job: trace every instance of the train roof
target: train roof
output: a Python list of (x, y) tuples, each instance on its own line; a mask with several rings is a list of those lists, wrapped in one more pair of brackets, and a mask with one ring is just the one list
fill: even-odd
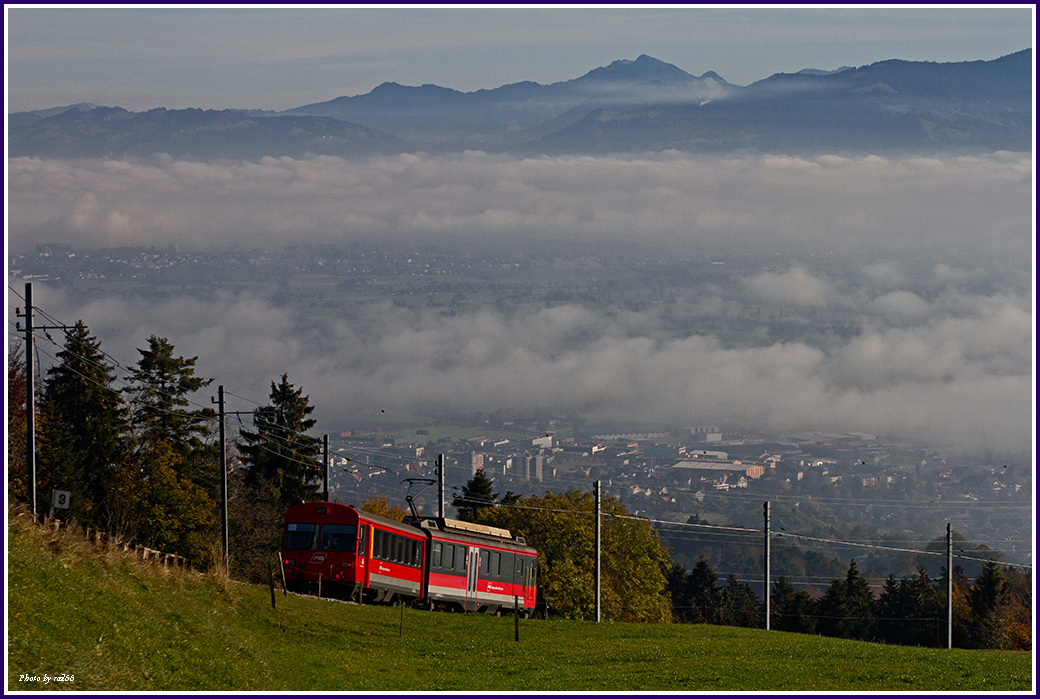
[(427, 531), (436, 532), (460, 540), (502, 546), (508, 548), (518, 547), (535, 551), (528, 546), (524, 537), (518, 536), (514, 537), (509, 530), (497, 527), (447, 518), (406, 518), (408, 522)]
[(295, 513), (302, 511), (311, 511), (317, 514), (330, 514), (337, 510), (349, 510), (357, 513), (360, 518), (378, 523), (386, 527), (413, 534), (421, 534), (417, 530), (417, 525), (409, 522), (405, 522), (368, 512), (352, 506), (339, 503), (320, 501), (296, 504), (286, 512), (286, 518)]
[(375, 514), (345, 504), (319, 501), (299, 504), (292, 507), (286, 512), (286, 519), (296, 512), (307, 511), (311, 508), (325, 509), (325, 512), (315, 512), (315, 514), (331, 513), (338, 509), (354, 511), (360, 517), (400, 531), (416, 534), (436, 532), (460, 540), (502, 546), (508, 548), (519, 547), (534, 552), (533, 548), (529, 547), (524, 537), (518, 536), (514, 537), (508, 529), (501, 528), (449, 518), (423, 517), (417, 518), (409, 516), (402, 521)]

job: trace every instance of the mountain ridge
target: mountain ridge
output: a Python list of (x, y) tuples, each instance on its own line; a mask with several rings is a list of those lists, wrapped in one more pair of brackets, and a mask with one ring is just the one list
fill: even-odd
[(353, 157), (417, 150), (436, 153), (474, 149), (523, 155), (678, 150), (694, 151), (830, 149), (843, 150), (1032, 149), (1032, 49), (1025, 49), (993, 60), (943, 63), (890, 59), (865, 66), (775, 74), (744, 87), (728, 83), (712, 70), (698, 77), (648, 55), (614, 61), (572, 79), (544, 85), (529, 80), (467, 93), (431, 84), (408, 86), (387, 80), (366, 94), (342, 97), (278, 112), (261, 110), (169, 110), (160, 108), (138, 113), (86, 104), (8, 115), (9, 156), (89, 157), (148, 154), (149, 149), (186, 157), (215, 158), (323, 154)]

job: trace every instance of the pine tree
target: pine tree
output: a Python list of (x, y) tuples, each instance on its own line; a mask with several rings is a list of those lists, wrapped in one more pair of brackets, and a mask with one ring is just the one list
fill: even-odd
[(174, 355), (174, 346), (166, 339), (153, 335), (148, 340), (148, 349), (138, 349), (142, 357), (130, 373), (130, 386), (122, 390), (130, 397), (130, 422), (135, 432), (135, 454), (140, 459), (147, 459), (157, 452), (165, 455), (166, 448), (172, 449), (177, 457), (172, 464), (179, 474), (205, 490), (213, 501), (219, 499), (219, 457), (217, 445), (205, 441), (211, 434), (210, 424), (217, 418), (211, 408), (190, 409), (189, 396), (214, 381), (196, 376), (194, 367), (198, 357), (186, 358)]
[(763, 626), (759, 599), (752, 586), (747, 583), (740, 583), (735, 574), (729, 574), (726, 587), (722, 589), (723, 602), (722, 624), (750, 628), (759, 628)]
[(146, 449), (164, 441), (177, 452), (185, 453), (199, 444), (199, 440), (210, 434), (209, 423), (213, 418), (212, 408), (193, 410), (186, 409), (190, 404), (187, 396), (212, 383), (213, 379), (204, 379), (195, 375), (196, 356), (189, 359), (173, 355), (174, 347), (167, 339), (154, 336), (148, 338), (149, 349), (137, 349), (141, 356), (136, 367), (130, 371), (130, 386), (124, 390), (131, 398), (131, 423), (139, 432), (138, 438)]
[(1004, 587), (1004, 577), (1001, 566), (996, 561), (989, 561), (983, 567), (981, 572), (969, 590), (968, 597), (973, 618), (974, 636), (977, 646), (985, 648), (994, 648), (1001, 647), (1001, 637), (1003, 633), (1001, 626), (1002, 616), (1001, 612), (1006, 600), (1006, 593)]
[(8, 354), (7, 433), (7, 463), (8, 493), (12, 499), (27, 502), (29, 497), (28, 479), (26, 459), (27, 417), (27, 406), (26, 395), (27, 385), (26, 364), (23, 358), (23, 351), (20, 346)]
[(125, 452), (126, 407), (118, 390), (114, 388), (114, 370), (100, 350), (100, 342), (90, 334), (81, 320), (67, 332), (64, 349), (56, 354), (61, 363), (49, 369), (40, 406), (41, 418), (37, 441), (40, 451), (40, 482), (47, 490), (38, 488), (38, 498), (48, 498), (52, 488), (71, 491), (70, 515), (86, 526), (107, 528), (107, 503), (113, 478), (124, 462)]
[(309, 397), (302, 394), (302, 388), (296, 390), (283, 373), (280, 383), (271, 383), (270, 404), (255, 409), (253, 420), (257, 432), (243, 431), (241, 435), (244, 442), (239, 449), (248, 467), (246, 484), (259, 490), (263, 496), (284, 508), (300, 503), (316, 499), (320, 486), (315, 482), (323, 476), (323, 466), (317, 459), (320, 449), (320, 440), (305, 434), (316, 424), (315, 420), (307, 417), (315, 408), (309, 405)]
[(770, 628), (774, 630), (802, 633), (813, 633), (816, 627), (815, 610), (815, 603), (806, 591), (797, 591), (784, 576), (780, 576), (773, 587), (770, 611), (771, 615), (771, 621)]
[(695, 618), (697, 618), (697, 612), (700, 612), (699, 620), (705, 623), (719, 623), (723, 599), (721, 590), (717, 586), (718, 577), (702, 556), (691, 572), (688, 581), (688, 598), (695, 611)]
[(817, 629), (823, 635), (862, 640), (870, 640), (874, 633), (873, 596), (868, 583), (861, 575), (853, 558), (844, 580), (833, 580), (818, 605), (820, 617)]
[(478, 514), (481, 510), (494, 506), (499, 494), (493, 492), (494, 484), (492, 479), (488, 477), (483, 469), (478, 469), (463, 488), (461, 495), (453, 500), (452, 506), (456, 508), (459, 519), (465, 521), (475, 521)]

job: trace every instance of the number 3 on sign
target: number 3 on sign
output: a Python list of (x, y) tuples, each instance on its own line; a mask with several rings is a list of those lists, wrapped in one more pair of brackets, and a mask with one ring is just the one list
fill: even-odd
[(52, 496), (52, 508), (69, 509), (70, 491), (54, 490)]

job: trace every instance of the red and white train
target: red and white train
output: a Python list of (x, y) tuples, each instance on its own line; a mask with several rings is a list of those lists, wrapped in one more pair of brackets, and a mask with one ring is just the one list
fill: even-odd
[(521, 614), (530, 616), (536, 604), (537, 551), (507, 530), (445, 518), (414, 518), (404, 523), (337, 503), (317, 502), (292, 506), (285, 515), (282, 546), (282, 561), (288, 589), (303, 591), (324, 585), (324, 589), (363, 601), (386, 602), (402, 597), (428, 609), (452, 609), (493, 614), (501, 610), (512, 612), (517, 605)]

